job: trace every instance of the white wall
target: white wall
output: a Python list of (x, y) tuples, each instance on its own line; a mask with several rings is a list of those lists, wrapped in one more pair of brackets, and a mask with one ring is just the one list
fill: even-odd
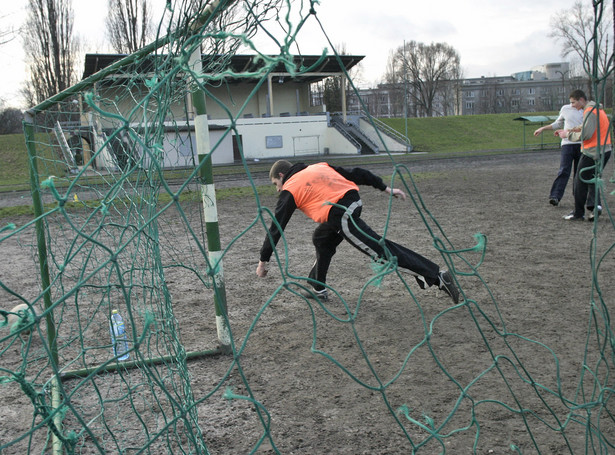
[[(326, 115), (314, 115), (312, 116), (300, 116), (240, 119), (236, 120), (236, 127), (242, 141), (244, 157), (249, 160), (262, 159), (289, 158), (307, 156), (323, 156), (327, 154), (344, 154), (353, 155), (358, 154), (356, 147), (345, 138), (334, 128), (328, 127)], [(164, 151), (163, 168), (191, 167), (198, 159), (192, 157), (192, 153), (196, 154), (194, 134), (188, 135), (187, 131), (176, 132), (171, 128), (162, 144)], [(226, 132), (232, 123), (228, 120), (210, 120), (210, 146), (214, 151), (212, 157), (212, 164), (229, 164), (234, 162), (232, 132)], [(110, 154), (104, 154), (97, 159), (99, 168), (115, 169)]]
[(212, 155), (212, 164), (226, 164), (233, 163), (233, 152), (232, 139), (231, 135), (224, 136), (224, 131), (220, 130), (210, 130), (210, 146), (213, 150), (215, 148)]
[[(357, 154), (357, 149), (351, 144), (336, 130), (327, 126), (327, 118), (324, 114), (317, 116), (304, 116), (243, 119), (237, 121), (237, 128), (242, 140), (244, 155), (246, 159), (264, 159), (288, 157), (324, 155), (327, 148), (330, 154)], [(229, 127), (230, 121), (214, 120), (209, 123)]]

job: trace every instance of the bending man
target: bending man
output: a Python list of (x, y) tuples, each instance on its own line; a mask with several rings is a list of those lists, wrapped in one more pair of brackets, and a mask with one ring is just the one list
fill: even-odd
[[(284, 159), (273, 163), (269, 176), (280, 194), (275, 211), (275, 219), (283, 231), (297, 208), (319, 224), (311, 237), (316, 250), (316, 260), (309, 274), (310, 283), (314, 290), (308, 297), (315, 296), (322, 300), (327, 300), (326, 277), (329, 266), (339, 244), (345, 239), (360, 251), (376, 260), (386, 258), (386, 252), (379, 242), (381, 238), (360, 218), (362, 206), (358, 185), (368, 185), (386, 192), (396, 197), (406, 198), (406, 194), (399, 189), (392, 189), (384, 184), (382, 179), (365, 169), (357, 168), (350, 170), (324, 163), (310, 165), (300, 164), (293, 165)], [(440, 270), (438, 265), (409, 249), (389, 240), (385, 240), (386, 250), (396, 257), (398, 266), (413, 274), (422, 289), (436, 285), (452, 298), (456, 304), (459, 300), (459, 292), (449, 272)], [(273, 241), (266, 237), (260, 252), (260, 260), (255, 273), (260, 277), (266, 276), (268, 263), (281, 234), (273, 221), (269, 233)]]

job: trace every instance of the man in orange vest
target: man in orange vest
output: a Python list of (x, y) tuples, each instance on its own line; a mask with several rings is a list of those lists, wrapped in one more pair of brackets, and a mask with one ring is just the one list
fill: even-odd
[[(569, 130), (563, 129), (556, 132), (557, 136), (573, 141), (582, 141), (581, 151), (582, 155), (578, 165), (578, 169), (575, 179), (574, 189), (575, 209), (569, 214), (563, 218), (572, 221), (581, 221), (585, 219), (585, 209), (584, 205), (586, 200), (589, 186), (599, 174), (595, 171), (601, 171), (610, 157), (612, 148), (611, 144), (610, 121), (604, 110), (597, 106), (595, 102), (589, 102), (584, 97), (577, 99), (570, 98), (571, 106), (583, 109), (583, 121), (582, 126)], [(597, 216), (600, 212), (600, 206), (596, 204), (594, 209)], [(594, 219), (592, 213), (589, 220)], [(595, 202), (599, 203), (598, 197)]]
[(275, 211), (276, 222), (272, 222), (260, 252), (260, 260), (256, 270), (257, 277), (267, 276), (267, 265), (281, 234), (276, 223), (284, 230), (292, 215), (297, 208), (319, 224), (314, 231), (312, 238), (316, 251), (316, 260), (309, 274), (309, 282), (314, 291), (304, 294), (313, 299), (328, 300), (326, 277), (329, 266), (339, 244), (345, 239), (360, 251), (376, 260), (386, 260), (389, 255), (397, 258), (397, 266), (413, 274), (422, 289), (435, 285), (449, 295), (456, 304), (459, 300), (459, 291), (449, 271), (441, 270), (438, 265), (409, 249), (387, 239), (384, 242), (385, 248), (380, 243), (381, 238), (360, 218), (362, 206), (358, 185), (368, 185), (405, 200), (406, 194), (400, 189), (392, 189), (384, 184), (383, 180), (369, 171), (361, 168), (348, 169), (323, 163), (310, 165), (300, 164), (293, 165), (284, 159), (273, 163), (269, 176), (280, 194)]

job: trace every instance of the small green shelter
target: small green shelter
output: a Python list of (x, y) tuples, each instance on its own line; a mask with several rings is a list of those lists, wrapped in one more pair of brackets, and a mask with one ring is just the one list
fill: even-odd
[[(523, 145), (524, 149), (545, 149), (559, 147), (561, 141), (548, 133), (550, 132), (543, 132), (539, 137), (534, 138), (533, 133), (536, 129), (544, 125), (553, 123), (559, 116), (522, 116), (512, 119), (516, 121), (523, 121)], [(527, 140), (526, 129), (527, 125), (531, 127), (530, 136), (530, 141)], [(552, 137), (553, 141), (550, 140)]]

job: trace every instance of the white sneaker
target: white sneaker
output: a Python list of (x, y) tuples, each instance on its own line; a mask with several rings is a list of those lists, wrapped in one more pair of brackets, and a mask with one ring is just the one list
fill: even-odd
[(327, 301), (328, 299), (328, 292), (326, 288), (319, 291), (314, 289), (308, 290), (301, 290), (301, 295), (308, 298), (316, 300), (317, 299), (321, 301)]
[(593, 222), (595, 217), (596, 216), (600, 216), (602, 212), (602, 207), (601, 205), (597, 205), (595, 213), (593, 210), (588, 213), (588, 218), (587, 216), (588, 221)]

